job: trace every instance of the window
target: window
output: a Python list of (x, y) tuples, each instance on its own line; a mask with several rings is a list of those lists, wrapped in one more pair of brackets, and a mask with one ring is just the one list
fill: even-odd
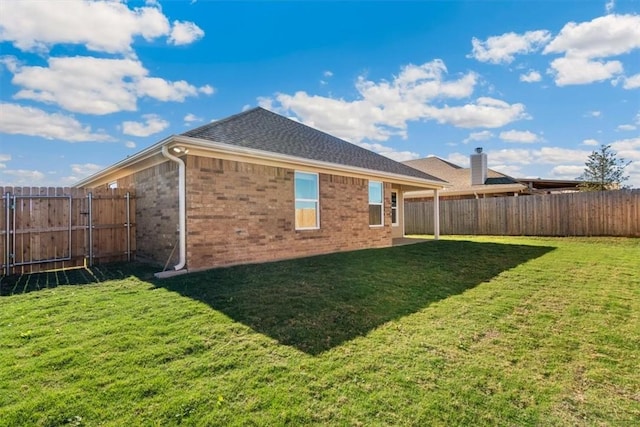
[(383, 226), (383, 186), (382, 182), (369, 181), (369, 226)]
[(295, 189), (295, 229), (315, 229), (319, 228), (319, 197), (318, 174), (314, 173), (299, 172), (295, 172), (295, 177), (294, 181)]
[(391, 209), (392, 225), (397, 226), (399, 225), (398, 221), (397, 206), (397, 192), (392, 190), (391, 195)]

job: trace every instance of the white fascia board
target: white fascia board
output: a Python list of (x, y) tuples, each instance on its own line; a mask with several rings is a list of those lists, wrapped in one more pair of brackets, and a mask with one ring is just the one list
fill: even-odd
[(439, 181), (429, 180), (411, 176), (333, 163), (315, 160), (268, 151), (236, 146), (204, 139), (188, 137), (180, 135), (174, 138), (173, 142), (186, 148), (191, 149), (200, 149), (213, 153), (222, 153), (230, 155), (236, 155), (250, 158), (271, 160), (282, 163), (289, 164), (292, 169), (298, 168), (302, 166), (314, 169), (322, 169), (380, 178), (384, 178), (388, 181), (425, 188), (436, 188), (440, 189), (451, 186), (448, 183)]
[(81, 180), (74, 185), (74, 187), (85, 187), (89, 186), (94, 182), (99, 181), (104, 177), (112, 174), (123, 168), (133, 164), (150, 158), (156, 155), (161, 154), (162, 146), (171, 142), (171, 140), (175, 138), (174, 134), (149, 147), (112, 165), (88, 177)]
[[(214, 157), (217, 152), (231, 156), (244, 157), (249, 163), (252, 159), (261, 160), (268, 160), (289, 165), (293, 170), (302, 167), (308, 167), (312, 171), (318, 169), (327, 170), (377, 178), (412, 187), (427, 189), (441, 189), (451, 187), (449, 183), (425, 179), (399, 174), (320, 161), (255, 149), (217, 142), (205, 139), (189, 137), (181, 135), (172, 135), (138, 153), (124, 159), (76, 183), (75, 187), (86, 187), (108, 181), (110, 176), (116, 176), (121, 169), (131, 167), (137, 163), (150, 159), (154, 156), (161, 156), (162, 146), (166, 145), (169, 149), (175, 146), (180, 146), (193, 151), (200, 150)], [(158, 163), (167, 160), (163, 158)]]

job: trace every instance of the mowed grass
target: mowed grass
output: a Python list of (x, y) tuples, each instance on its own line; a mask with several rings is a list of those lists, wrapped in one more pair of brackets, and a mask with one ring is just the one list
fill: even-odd
[(638, 425), (640, 411), (640, 239), (459, 237), (393, 248), (352, 252), (260, 265), (234, 267), (151, 281), (148, 268), (140, 265), (136, 275), (89, 284), (49, 286), (41, 275), (37, 287), (11, 285), (12, 295), (0, 297), (0, 425), (244, 425), (400, 425), (404, 426), (445, 425)]

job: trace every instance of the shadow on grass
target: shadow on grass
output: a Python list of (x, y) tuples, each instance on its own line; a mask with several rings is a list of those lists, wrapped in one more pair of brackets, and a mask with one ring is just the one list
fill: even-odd
[(37, 273), (5, 276), (0, 278), (0, 296), (7, 296), (26, 293), (40, 290), (53, 288), (63, 285), (82, 285), (99, 283), (110, 280), (117, 280), (132, 276), (136, 276), (142, 280), (149, 280), (153, 277), (153, 273), (159, 269), (148, 264), (135, 263), (112, 263), (83, 268), (78, 268)]
[(158, 286), (202, 302), (257, 331), (309, 354), (316, 355), (366, 333), (387, 321), (419, 311), (432, 303), (463, 292), (491, 279), (500, 273), (545, 254), (555, 248), (549, 247), (457, 241), (439, 241), (397, 247), (349, 252), (257, 265), (251, 265), (217, 269), (153, 282)]

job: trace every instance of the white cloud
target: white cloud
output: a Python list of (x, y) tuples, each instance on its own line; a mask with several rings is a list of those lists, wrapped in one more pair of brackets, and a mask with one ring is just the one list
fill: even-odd
[(584, 172), (585, 166), (573, 165), (559, 165), (551, 168), (551, 176), (558, 179), (574, 180)]
[[(323, 76), (325, 79), (321, 79), (320, 82), (321, 85), (327, 85), (328, 83), (328, 81), (326, 81), (333, 76), (333, 72), (329, 70), (327, 70), (323, 72)], [(326, 78), (327, 80), (325, 80)]]
[(5, 163), (11, 160), (11, 155), (7, 154), (4, 154), (0, 153), (0, 169), (4, 169), (7, 167)]
[(463, 167), (469, 167), (470, 165), (470, 159), (468, 155), (466, 155), (456, 152), (449, 154), (445, 160), (460, 166)]
[(581, 23), (571, 22), (565, 25), (558, 35), (545, 47), (543, 54), (556, 53), (565, 55), (552, 61), (550, 71), (555, 77), (556, 85), (561, 86), (575, 84), (584, 84), (611, 79), (623, 72), (623, 63), (618, 60), (605, 61), (605, 58), (624, 54), (640, 47), (640, 15), (620, 15), (612, 14), (596, 18), (590, 21)]
[(560, 32), (545, 48), (543, 53), (563, 53), (569, 56), (587, 58), (603, 58), (627, 53), (640, 47), (640, 15), (608, 15), (599, 17), (587, 22), (580, 23), (570, 22), (566, 24)]
[(473, 52), (468, 56), (482, 62), (499, 63), (510, 63), (515, 59), (514, 54), (525, 54), (537, 51), (551, 39), (550, 33), (545, 30), (539, 30), (537, 31), (530, 31), (523, 34), (508, 33), (498, 36), (493, 36), (484, 41), (482, 41), (474, 37), (472, 40)]
[(598, 141), (594, 139), (586, 139), (582, 141), (582, 145), (589, 146), (596, 146), (600, 145), (599, 141)]
[[(417, 153), (408, 151), (398, 151), (391, 147), (385, 146), (379, 143), (375, 143), (357, 142), (357, 146), (358, 145), (364, 148), (382, 155), (397, 161), (403, 161), (415, 159), (419, 158), (421, 156)], [(297, 120), (295, 117), (292, 119)]]
[(506, 142), (525, 143), (534, 143), (540, 141), (540, 137), (536, 134), (532, 132), (528, 131), (508, 130), (510, 131), (504, 131), (499, 134), (500, 139)]
[(427, 106), (426, 111), (425, 118), (432, 118), (442, 124), (450, 124), (457, 127), (466, 128), (474, 128), (478, 127), (495, 128), (501, 127), (518, 120), (530, 118), (525, 112), (525, 106), (519, 103), (511, 104), (493, 98), (485, 97), (479, 97), (476, 102), (457, 107), (450, 107), (446, 106), (442, 108), (431, 107)]
[(623, 87), (625, 89), (636, 89), (640, 88), (640, 73), (629, 77), (625, 77)]
[(170, 44), (177, 45), (182, 45), (189, 44), (203, 37), (205, 32), (193, 22), (178, 21), (174, 21), (168, 41)]
[(552, 164), (556, 164), (560, 162), (571, 162), (580, 164), (584, 164), (588, 156), (591, 152), (583, 150), (577, 150), (558, 147), (543, 147), (539, 150), (535, 150), (532, 154), (538, 163)]
[(71, 186), (76, 184), (79, 180), (94, 174), (98, 172), (104, 168), (104, 166), (92, 163), (86, 163), (84, 164), (71, 164), (71, 175), (63, 176), (57, 179), (56, 185), (61, 186)]
[(124, 121), (122, 124), (122, 134), (140, 137), (146, 137), (161, 132), (169, 126), (169, 122), (160, 118), (160, 117), (154, 114), (147, 114), (142, 116), (145, 121), (144, 122)]
[(371, 144), (369, 143), (359, 143), (360, 146), (366, 149), (370, 150), (399, 162), (404, 161), (420, 158), (420, 155), (418, 153), (407, 151), (396, 151), (395, 149), (376, 143)]
[(473, 141), (482, 141), (487, 140), (493, 137), (494, 135), (491, 131), (485, 130), (483, 131), (475, 132), (471, 132), (468, 137), (463, 140), (463, 143), (466, 144)]
[(9, 186), (40, 186), (46, 183), (44, 181), (45, 175), (43, 172), (37, 170), (15, 169), (2, 169), (0, 173), (3, 176), (2, 181)]
[(140, 36), (147, 40), (170, 34), (169, 21), (157, 7), (143, 7), (131, 9), (125, 3), (117, 1), (100, 1), (66, 0), (63, 8), (58, 2), (22, 0), (20, 1), (3, 1), (0, 17), (0, 41), (9, 41), (22, 51), (45, 51), (55, 44), (78, 44), (86, 46), (90, 50), (111, 53), (123, 53), (130, 52), (134, 37)]
[(625, 173), (629, 176), (629, 180), (624, 183), (625, 185), (629, 185), (635, 188), (640, 188), (640, 137), (625, 139), (612, 142), (611, 145), (612, 149), (616, 152), (618, 158), (627, 161), (632, 161), (625, 169)]
[(608, 0), (605, 4), (605, 11), (607, 14), (612, 13), (615, 8), (615, 0)]
[(304, 123), (353, 142), (359, 142), (363, 140), (384, 141), (393, 136), (406, 137), (408, 122), (418, 120), (434, 120), (460, 127), (498, 127), (528, 117), (523, 104), (510, 104), (494, 98), (481, 97), (474, 101), (457, 106), (437, 106), (447, 99), (468, 98), (473, 92), (477, 79), (476, 73), (467, 73), (454, 80), (445, 80), (447, 69), (442, 60), (435, 60), (421, 65), (408, 65), (402, 68), (400, 74), (391, 80), (371, 81), (362, 76), (357, 79), (355, 87), (359, 95), (355, 100), (339, 99), (309, 94), (302, 91), (291, 94), (278, 93), (272, 98), (258, 98), (259, 106), (290, 116), (294, 116)]
[(637, 129), (638, 128), (634, 125), (628, 124), (622, 124), (624, 125), (619, 125), (616, 129), (616, 130), (621, 131), (632, 131)]
[(135, 87), (135, 93), (139, 96), (148, 96), (163, 101), (174, 101), (181, 102), (190, 96), (196, 96), (198, 92), (197, 88), (183, 80), (173, 82), (155, 77), (145, 77), (137, 80)]
[(206, 95), (211, 95), (215, 93), (215, 88), (209, 85), (205, 85), (198, 88), (198, 92), (202, 93)]
[(0, 132), (10, 134), (18, 134), (41, 137), (47, 139), (53, 139), (74, 142), (97, 141), (107, 141), (112, 139), (110, 136), (103, 133), (94, 133), (89, 126), (84, 126), (73, 117), (57, 113), (50, 114), (40, 109), (8, 103), (0, 103)]
[[(539, 149), (504, 149), (487, 151), (488, 160), (490, 165), (542, 165), (575, 164), (583, 165), (591, 151), (569, 149), (558, 147), (542, 147)], [(453, 153), (459, 156), (463, 156), (458, 153)]]
[(611, 79), (623, 72), (623, 66), (621, 62), (616, 60), (612, 61), (605, 61), (591, 60), (587, 58), (567, 56), (553, 60), (550, 65), (549, 74), (553, 75), (557, 86), (585, 84)]
[(12, 83), (23, 88), (14, 95), (15, 99), (26, 99), (57, 105), (69, 111), (100, 115), (123, 111), (135, 111), (137, 107), (137, 98), (147, 96), (162, 101), (174, 101), (181, 102), (190, 96), (197, 96), (199, 90), (185, 81), (172, 82), (156, 77), (148, 77), (148, 70), (136, 59), (112, 59), (88, 57), (61, 57), (49, 58), (49, 67), (15, 65)]
[(531, 83), (534, 82), (538, 82), (542, 80), (542, 77), (540, 73), (534, 70), (530, 70), (527, 74), (521, 74), (519, 80), (523, 82)]
[(202, 118), (195, 115), (191, 113), (188, 113), (184, 118), (185, 125), (189, 125), (196, 122), (202, 122), (203, 120)]
[(128, 148), (132, 149), (136, 147), (136, 143), (132, 141), (126, 141), (125, 143), (125, 147)]
[(585, 117), (592, 117), (597, 118), (602, 116), (602, 112), (597, 110), (593, 110), (595, 111), (587, 111), (589, 112), (585, 113)]
[(520, 166), (514, 165), (503, 165), (499, 164), (495, 165), (491, 164), (490, 167), (492, 169), (503, 174), (513, 177), (518, 177), (522, 175), (522, 169)]
[(610, 144), (612, 149), (616, 152), (618, 157), (625, 160), (640, 161), (640, 137), (618, 140)]
[(86, 163), (84, 164), (72, 164), (71, 167), (73, 174), (77, 176), (77, 179), (81, 179), (85, 177), (93, 174), (103, 169), (105, 167), (103, 166), (92, 163)]

